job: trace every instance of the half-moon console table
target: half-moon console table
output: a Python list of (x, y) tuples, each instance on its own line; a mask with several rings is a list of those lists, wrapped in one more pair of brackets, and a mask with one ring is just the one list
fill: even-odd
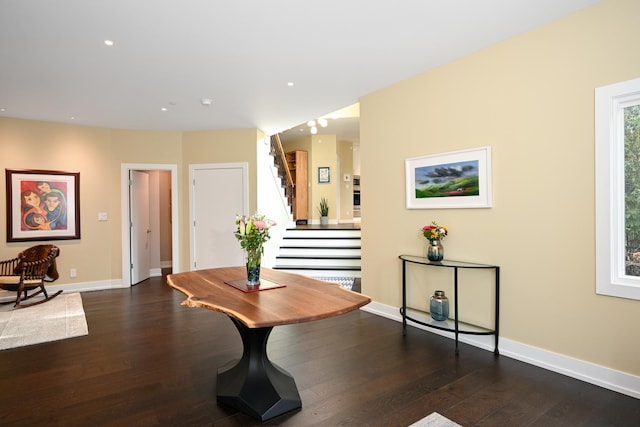
[(265, 268), (261, 268), (261, 284), (265, 290), (245, 292), (229, 284), (246, 279), (246, 267), (227, 267), (194, 271), (169, 275), (167, 279), (169, 285), (188, 296), (182, 304), (221, 312), (227, 314), (241, 335), (244, 349), (240, 360), (218, 370), (216, 390), (218, 402), (231, 406), (246, 414), (263, 421), (301, 407), (301, 400), (293, 377), (286, 371), (270, 361), (267, 356), (267, 340), (274, 326), (314, 321), (339, 315), (355, 310), (371, 301), (369, 297), (343, 289), (339, 285), (322, 281), (309, 277)]
[[(498, 343), (499, 333), (499, 306), (500, 284), (500, 266), (449, 260), (437, 262), (430, 261), (425, 257), (409, 255), (400, 255), (399, 258), (402, 262), (402, 306), (400, 310), (403, 323), (403, 335), (406, 335), (407, 320), (431, 328), (454, 332), (455, 338), (455, 353), (459, 354), (459, 334), (482, 335), (493, 335), (495, 339), (494, 354), (499, 355)], [(452, 269), (454, 273), (453, 317), (442, 321), (437, 321), (431, 318), (429, 313), (422, 310), (415, 309), (407, 306), (407, 281), (406, 269), (407, 263), (419, 264), (429, 268), (441, 268)], [(459, 320), (459, 286), (458, 273), (459, 269), (483, 269), (494, 270), (495, 288), (494, 318), (495, 320), (493, 330), (464, 322)]]

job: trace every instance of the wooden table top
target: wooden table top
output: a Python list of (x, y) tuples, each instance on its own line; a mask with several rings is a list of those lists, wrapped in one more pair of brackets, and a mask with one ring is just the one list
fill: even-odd
[(247, 293), (233, 287), (225, 282), (246, 278), (246, 267), (225, 267), (172, 274), (167, 277), (168, 284), (189, 297), (181, 304), (191, 307), (199, 307), (221, 312), (237, 319), (250, 328), (267, 327), (313, 321), (335, 316), (352, 311), (369, 303), (371, 298), (342, 288), (337, 284), (325, 282), (309, 277), (261, 267), (261, 278), (284, 285), (284, 287)]

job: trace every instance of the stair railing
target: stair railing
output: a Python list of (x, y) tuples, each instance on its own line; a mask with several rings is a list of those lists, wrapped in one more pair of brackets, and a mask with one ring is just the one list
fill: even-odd
[(286, 195), (289, 206), (293, 204), (294, 188), (295, 184), (294, 184), (286, 158), (286, 156), (278, 133), (270, 137), (270, 150), (275, 162), (279, 175), (284, 182), (285, 195)]

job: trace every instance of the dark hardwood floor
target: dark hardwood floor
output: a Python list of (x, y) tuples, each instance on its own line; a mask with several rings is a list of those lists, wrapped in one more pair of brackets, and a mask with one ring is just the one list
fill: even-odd
[[(462, 344), (459, 358), (455, 357), (453, 341), (412, 327), (404, 338), (399, 323), (358, 310), (339, 317), (308, 323), (274, 328), (269, 343), (269, 357), (295, 377), (303, 402), (302, 409), (263, 423), (274, 426), (406, 426), (435, 411), (465, 426), (640, 426), (640, 401), (564, 376)], [(253, 426), (261, 423), (216, 403), (215, 393), (216, 369), (241, 356), (241, 341), (229, 318), (219, 313), (179, 305), (185, 296), (167, 286), (161, 278), (153, 278), (130, 289), (90, 292), (82, 295), (89, 329), (89, 336), (27, 347), (0, 351), (0, 426)]]

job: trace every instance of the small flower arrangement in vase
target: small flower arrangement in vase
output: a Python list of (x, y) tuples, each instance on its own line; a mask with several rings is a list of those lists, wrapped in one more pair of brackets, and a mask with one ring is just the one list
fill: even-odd
[(431, 261), (438, 262), (444, 260), (444, 249), (441, 242), (448, 233), (448, 229), (446, 225), (439, 225), (435, 220), (429, 225), (425, 225), (422, 229), (422, 234), (429, 242), (427, 249), (427, 258)]
[(264, 251), (263, 244), (268, 241), (270, 237), (269, 232), (270, 227), (275, 226), (277, 222), (267, 219), (265, 215), (257, 213), (249, 217), (242, 215), (236, 215), (235, 223), (237, 227), (235, 232), (235, 236), (246, 253), (247, 263), (247, 279), (249, 287), (258, 287), (260, 283), (260, 271), (261, 257)]

